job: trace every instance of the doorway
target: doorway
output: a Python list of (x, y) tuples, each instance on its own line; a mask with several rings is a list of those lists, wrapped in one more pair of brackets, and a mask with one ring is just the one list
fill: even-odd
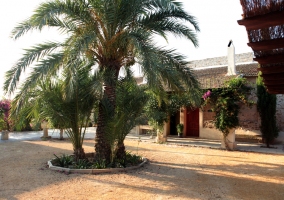
[(185, 120), (186, 124), (185, 129), (186, 136), (191, 137), (199, 137), (199, 110), (198, 108), (196, 109), (186, 109)]
[(170, 118), (170, 135), (177, 135), (177, 131), (176, 128), (177, 124), (181, 123), (180, 122), (180, 112), (178, 112), (174, 115), (171, 115)]

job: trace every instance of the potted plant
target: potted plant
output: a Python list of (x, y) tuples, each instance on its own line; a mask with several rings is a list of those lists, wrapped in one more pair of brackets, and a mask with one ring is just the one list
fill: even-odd
[(179, 124), (175, 127), (177, 128), (178, 136), (181, 137), (182, 137), (183, 133), (184, 125), (183, 124)]

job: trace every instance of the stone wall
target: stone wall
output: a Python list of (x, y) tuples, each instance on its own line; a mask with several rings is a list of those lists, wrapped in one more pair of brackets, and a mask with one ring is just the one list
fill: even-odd
[[(223, 65), (227, 65), (228, 63), (227, 56), (225, 56), (221, 57), (209, 58), (201, 60), (196, 60), (190, 61), (189, 67), (196, 68), (203, 67), (214, 66)], [(252, 62), (253, 60), (253, 53), (249, 52), (251, 53), (236, 54), (235, 57), (235, 61), (237, 65), (237, 63)]]
[(202, 110), (203, 110), (203, 120), (206, 120), (204, 121), (209, 120), (213, 120), (215, 115), (215, 112), (212, 112), (211, 107), (210, 105), (206, 105)]
[[(243, 130), (248, 131), (259, 130), (260, 123), (260, 119), (257, 110), (256, 105), (253, 105), (251, 108), (245, 105), (240, 105), (239, 121), (240, 126), (239, 128)], [(215, 114), (215, 113), (210, 111), (210, 109), (203, 109), (203, 127), (206, 128), (214, 128), (214, 124), (213, 121)], [(207, 106), (206, 106), (207, 108), (209, 107)]]
[(215, 112), (212, 112), (210, 105), (205, 105), (207, 106), (203, 107), (202, 112), (203, 110), (203, 128), (214, 128), (214, 124), (213, 121), (215, 114)]
[(284, 131), (284, 96), (283, 94), (279, 94), (278, 96), (277, 94), (277, 109), (276, 114), (277, 124), (281, 131)]
[(253, 105), (250, 109), (248, 106), (242, 105), (240, 107), (239, 120), (240, 128), (244, 130), (251, 131), (255, 130), (259, 130), (260, 124), (259, 114), (258, 114), (256, 105)]
[[(259, 130), (260, 128), (260, 123), (261, 123), (259, 115), (257, 111), (257, 107), (256, 105), (257, 99), (256, 88), (255, 88), (251, 91), (251, 95), (247, 98), (255, 103), (251, 106), (253, 107), (248, 107), (247, 105), (241, 104), (240, 106), (239, 119), (240, 129), (242, 129), (248, 131)], [(252, 87), (255, 86), (256, 78), (254, 77), (251, 77), (247, 78), (247, 79), (249, 83), (250, 83)]]
[[(256, 95), (255, 91), (253, 91), (251, 97), (250, 95), (249, 99), (254, 101), (255, 103), (251, 108), (243, 104), (240, 105), (239, 120), (240, 125), (239, 129), (241, 129), (245, 131), (259, 131), (260, 129), (261, 122), (260, 117), (257, 111), (256, 101), (257, 103)], [(277, 107), (276, 114), (277, 124), (280, 130), (280, 131), (284, 131), (284, 94), (279, 94), (281, 95), (277, 95)], [(210, 111), (212, 110), (211, 109), (209, 105), (208, 105), (203, 108), (203, 127), (206, 128), (214, 128), (213, 120), (214, 118), (215, 113)]]

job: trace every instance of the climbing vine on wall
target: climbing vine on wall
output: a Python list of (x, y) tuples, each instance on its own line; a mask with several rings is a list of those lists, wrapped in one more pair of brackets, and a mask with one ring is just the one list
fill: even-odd
[(215, 127), (223, 133), (225, 138), (228, 134), (230, 129), (235, 128), (239, 125), (239, 121), (238, 116), (240, 108), (240, 103), (243, 103), (248, 106), (251, 106), (254, 102), (249, 100), (248, 98), (252, 88), (253, 87), (249, 86), (247, 80), (244, 78), (239, 78), (237, 77), (226, 82), (222, 88), (211, 89), (206, 91), (203, 96), (204, 101), (203, 105), (211, 104), (213, 110), (216, 114), (214, 120)]

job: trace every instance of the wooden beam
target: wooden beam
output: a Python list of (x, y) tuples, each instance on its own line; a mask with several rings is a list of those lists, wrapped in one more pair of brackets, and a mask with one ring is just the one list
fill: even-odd
[(251, 17), (240, 20), (237, 21), (239, 25), (243, 25), (245, 26), (247, 30), (251, 30), (262, 29), (270, 27), (284, 24), (284, 11), (275, 11), (277, 12), (272, 12), (267, 14), (254, 16), (255, 17)]
[(274, 90), (267, 90), (268, 93), (273, 94), (284, 94), (284, 89), (283, 91), (281, 90), (282, 91)]
[(267, 89), (274, 90), (283, 90), (284, 92), (284, 85), (269, 85), (271, 86), (267, 86), (266, 85)]
[(257, 68), (257, 70), (262, 72), (262, 74), (271, 74), (280, 73), (284, 72), (284, 64), (283, 66), (279, 65), (278, 66), (264, 67)]
[(280, 80), (263, 80), (263, 81), (266, 86), (275, 85), (284, 85), (284, 78)]
[(255, 51), (274, 50), (272, 49), (284, 48), (284, 38), (278, 38), (280, 39), (264, 40), (266, 41), (255, 42), (247, 43), (247, 45), (253, 49)]
[(284, 73), (279, 73), (275, 74), (263, 74), (261, 75), (265, 81), (268, 80), (283, 80), (284, 78)]
[(266, 91), (271, 94), (284, 94), (284, 90), (279, 90), (271, 89), (267, 89)]
[(284, 62), (284, 55), (282, 54), (277, 54), (279, 55), (264, 56), (266, 57), (253, 58), (253, 60), (258, 62), (260, 64), (267, 64), (280, 63)]

